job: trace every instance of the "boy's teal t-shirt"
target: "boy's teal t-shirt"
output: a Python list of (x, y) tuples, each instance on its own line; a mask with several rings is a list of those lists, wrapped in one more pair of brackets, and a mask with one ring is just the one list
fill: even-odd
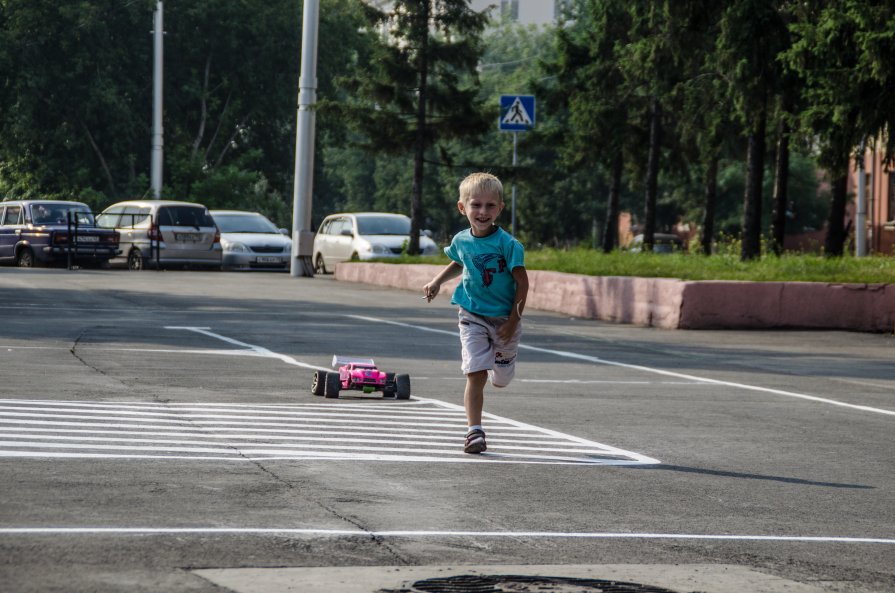
[(524, 267), (524, 249), (521, 243), (503, 229), (498, 229), (486, 237), (475, 237), (469, 228), (455, 235), (450, 245), (444, 249), (445, 254), (453, 261), (463, 266), (462, 279), (454, 291), (451, 302), (477, 315), (491, 317), (507, 317), (511, 313), (516, 290), (516, 284), (511, 273), (515, 267)]

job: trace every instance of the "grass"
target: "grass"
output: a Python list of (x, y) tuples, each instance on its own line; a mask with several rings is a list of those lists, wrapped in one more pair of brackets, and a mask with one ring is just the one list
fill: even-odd
[[(709, 256), (682, 253), (666, 254), (615, 252), (607, 254), (592, 249), (578, 248), (565, 250), (549, 249), (526, 250), (526, 268), (530, 270), (546, 270), (596, 276), (628, 276), (673, 278), (693, 280), (785, 281), (871, 284), (895, 284), (895, 257), (877, 256), (858, 258), (851, 256), (828, 258), (819, 255), (789, 254), (779, 257), (767, 256), (748, 262), (741, 262), (738, 253), (727, 253)], [(446, 265), (449, 261), (444, 255), (425, 257), (403, 256), (380, 261), (390, 263), (422, 263)]]

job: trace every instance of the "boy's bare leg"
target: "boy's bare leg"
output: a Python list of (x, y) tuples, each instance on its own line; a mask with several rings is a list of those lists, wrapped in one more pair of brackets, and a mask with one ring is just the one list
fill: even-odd
[(487, 371), (479, 371), (467, 374), (467, 381), (464, 396), (464, 403), (468, 422), (468, 426), (472, 426), (481, 425), (483, 407), (484, 389), (487, 382)]

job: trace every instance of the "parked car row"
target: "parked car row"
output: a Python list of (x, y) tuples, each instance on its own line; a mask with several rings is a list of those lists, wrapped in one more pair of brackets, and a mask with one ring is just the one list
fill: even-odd
[[(182, 266), (232, 270), (289, 270), (293, 244), (287, 229), (279, 228), (261, 214), (235, 210), (209, 210), (201, 204), (167, 200), (136, 200), (117, 203), (95, 216), (85, 203), (59, 200), (15, 200), (0, 203), (0, 263), (12, 263), (21, 267), (66, 262), (77, 265), (124, 266), (133, 271), (146, 268)], [(410, 231), (410, 218), (399, 214), (367, 213), (346, 213), (327, 216), (315, 236), (313, 260), (318, 273), (330, 272), (338, 262), (397, 256), (405, 251)], [(420, 247), (423, 254), (437, 254), (437, 246), (427, 234), (420, 234)]]

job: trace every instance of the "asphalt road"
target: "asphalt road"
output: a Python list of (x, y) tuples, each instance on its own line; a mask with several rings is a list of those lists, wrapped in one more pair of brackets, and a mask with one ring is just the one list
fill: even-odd
[[(891, 335), (826, 332), (668, 331), (602, 323), (528, 310), (515, 383), (505, 390), (486, 391), (488, 454), (463, 455), (462, 378), (454, 312), (444, 295), (428, 305), (417, 294), (288, 275), (169, 271), (145, 272), (0, 268), (0, 591), (375, 591), (400, 577), (445, 574), (448, 569), (529, 573), (536, 564), (560, 578), (586, 574), (683, 591), (895, 591), (895, 344)], [(413, 398), (405, 403), (353, 392), (333, 401), (310, 394), (311, 369), (328, 367), (333, 354), (373, 357), (382, 369), (411, 374)]]

